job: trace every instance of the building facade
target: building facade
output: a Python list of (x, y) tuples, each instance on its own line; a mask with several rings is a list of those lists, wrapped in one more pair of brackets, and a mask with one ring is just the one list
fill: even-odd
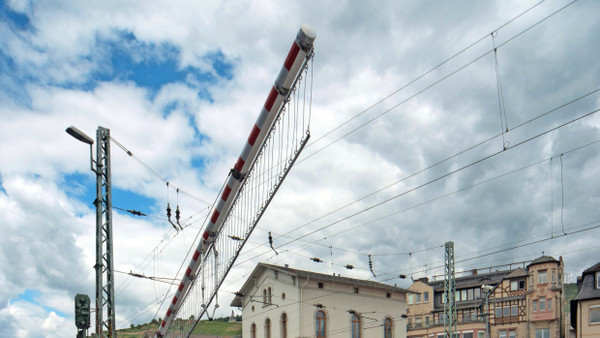
[[(519, 337), (544, 338), (553, 338), (564, 337), (563, 312), (562, 306), (563, 296), (563, 266), (562, 257), (558, 260), (548, 256), (543, 256), (527, 264), (521, 262), (518, 267), (492, 271), (492, 268), (472, 270), (469, 276), (456, 278), (456, 292), (455, 297), (458, 323), (457, 328), (459, 338), (515, 338)], [(409, 288), (410, 292), (407, 296), (407, 336), (413, 338), (437, 338), (444, 337), (444, 305), (443, 300), (444, 280), (431, 281), (424, 278), (416, 281)]]
[(571, 325), (575, 331), (576, 338), (591, 337), (600, 337), (600, 262), (585, 270), (577, 280), (578, 294), (571, 302)]
[(368, 338), (372, 337), (397, 338), (406, 337), (406, 289), (375, 282), (317, 273), (268, 264), (259, 263), (230, 305), (242, 308), (242, 336), (246, 338), (297, 337), (337, 337)]

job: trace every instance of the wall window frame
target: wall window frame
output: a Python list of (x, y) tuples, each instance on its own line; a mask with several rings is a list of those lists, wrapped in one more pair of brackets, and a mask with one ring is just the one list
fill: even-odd
[(281, 315), (281, 338), (287, 338), (287, 324), (288, 322), (287, 315), (284, 311)]
[(551, 328), (539, 328), (535, 330), (535, 338), (551, 338), (550, 329)]
[(383, 326), (384, 328), (384, 338), (392, 338), (393, 336), (393, 331), (392, 333), (393, 327), (393, 322), (390, 317), (386, 317), (384, 320)]
[(267, 317), (265, 320), (264, 329), (265, 327), (265, 338), (271, 338), (271, 331), (272, 325), (271, 327), (271, 322), (270, 318)]
[(589, 324), (592, 325), (600, 325), (600, 305), (591, 305), (589, 309), (590, 316), (589, 317)]
[(548, 283), (548, 270), (539, 270), (538, 273), (538, 284), (544, 284)]
[(316, 333), (315, 337), (320, 338), (325, 338), (327, 333), (326, 328), (327, 330), (327, 318), (326, 313), (322, 310), (318, 310), (315, 315)]
[(351, 317), (351, 338), (361, 338), (362, 334), (361, 329), (362, 331), (361, 319), (359, 315), (357, 314), (352, 314)]
[(540, 297), (539, 300), (539, 311), (546, 311), (546, 298), (544, 297)]

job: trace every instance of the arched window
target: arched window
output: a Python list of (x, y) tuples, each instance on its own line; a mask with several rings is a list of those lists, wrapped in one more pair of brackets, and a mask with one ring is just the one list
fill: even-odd
[(285, 312), (281, 314), (281, 338), (287, 338), (287, 316)]
[(384, 338), (392, 338), (392, 320), (389, 318), (385, 318), (384, 323)]
[(272, 290), (270, 286), (267, 289), (267, 303), (272, 304)]
[(268, 317), (265, 321), (265, 338), (270, 338), (271, 336), (271, 322), (269, 318)]
[(252, 323), (250, 331), (250, 337), (252, 338), (256, 338), (256, 324), (254, 323)]
[(263, 289), (263, 304), (266, 304), (267, 302), (267, 290), (265, 289)]
[(351, 328), (352, 333), (351, 337), (354, 338), (360, 338), (361, 336), (361, 322), (360, 318), (357, 314), (353, 314), (351, 319), (352, 321), (352, 330)]
[(316, 336), (317, 338), (321, 338), (326, 337), (326, 316), (324, 311), (321, 310), (317, 311), (315, 318), (316, 320)]

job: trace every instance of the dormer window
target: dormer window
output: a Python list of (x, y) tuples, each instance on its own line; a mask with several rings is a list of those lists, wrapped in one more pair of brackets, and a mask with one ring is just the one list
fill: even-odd
[(596, 289), (600, 289), (600, 271), (598, 272), (596, 272)]

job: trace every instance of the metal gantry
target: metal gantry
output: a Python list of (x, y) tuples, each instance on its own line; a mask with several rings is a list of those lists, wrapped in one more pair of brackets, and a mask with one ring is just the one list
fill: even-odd
[[(96, 198), (94, 202), (96, 209), (96, 263), (94, 267), (96, 272), (96, 319), (95, 332), (98, 337), (104, 337), (106, 332), (108, 337), (116, 337), (116, 333), (114, 288), (113, 250), (112, 229), (112, 205), (111, 182), (110, 139), (110, 132), (108, 128), (98, 127), (96, 147), (97, 151), (95, 164), (96, 182)], [(104, 311), (106, 311), (106, 319), (104, 316)]]
[(454, 247), (454, 243), (451, 241), (445, 243), (445, 252), (444, 297), (444, 328), (445, 336), (454, 338), (457, 337), (457, 323), (456, 296), (455, 270)]

